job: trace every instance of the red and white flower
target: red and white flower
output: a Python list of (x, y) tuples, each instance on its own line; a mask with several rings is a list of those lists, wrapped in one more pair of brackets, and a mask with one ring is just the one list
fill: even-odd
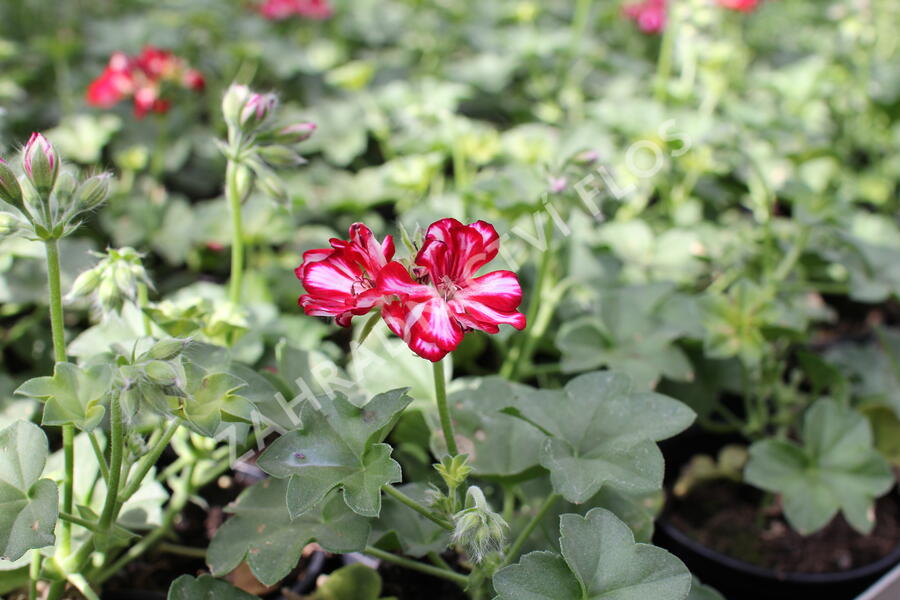
[(330, 239), (331, 248), (310, 250), (303, 254), (303, 262), (295, 271), (296, 276), (301, 280), (307, 292), (299, 298), (299, 304), (308, 315), (334, 317), (338, 325), (349, 327), (352, 317), (365, 314), (380, 303), (383, 294), (375, 287), (380, 271), (392, 260), (395, 250), (392, 237), (388, 234), (380, 244), (369, 228), (359, 222), (349, 228), (349, 241)]
[(522, 291), (515, 272), (500, 270), (476, 277), (477, 272), (497, 255), (499, 248), (499, 237), (493, 226), (481, 220), (467, 226), (454, 219), (441, 219), (428, 228), (423, 245), (416, 256), (412, 274), (400, 263), (392, 262), (382, 269), (378, 278), (378, 290), (386, 297), (382, 306), (382, 315), (392, 331), (403, 339), (416, 354), (432, 361), (438, 361), (458, 346), (467, 332), (475, 329), (498, 334), (500, 324), (507, 323), (520, 330), (525, 327), (525, 316), (516, 310), (522, 299)]

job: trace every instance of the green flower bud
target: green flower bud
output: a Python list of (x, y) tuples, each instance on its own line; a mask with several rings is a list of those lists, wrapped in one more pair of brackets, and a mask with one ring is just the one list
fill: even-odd
[(466, 498), (466, 507), (453, 516), (455, 527), (453, 538), (454, 543), (463, 546), (472, 560), (477, 563), (481, 563), (491, 554), (500, 550), (504, 542), (508, 525), (501, 515), (492, 510), (487, 502), (481, 489), (476, 486), (468, 487)]
[(113, 278), (105, 277), (100, 283), (97, 290), (97, 297), (103, 309), (107, 311), (120, 311), (124, 303), (124, 299), (121, 294)]
[(260, 147), (258, 153), (259, 157), (271, 166), (278, 168), (288, 168), (300, 165), (306, 162), (302, 156), (287, 146), (278, 145)]
[(443, 457), (440, 463), (435, 464), (434, 467), (440, 475), (449, 489), (454, 490), (458, 488), (464, 483), (473, 469), (467, 465), (468, 455), (463, 454), (452, 457), (448, 456)]
[(102, 274), (100, 269), (93, 268), (81, 273), (76, 279), (70, 291), (69, 296), (73, 298), (82, 297), (86, 296), (94, 292), (100, 284), (102, 280)]
[(0, 159), (0, 199), (18, 208), (22, 208), (23, 204), (22, 191), (14, 172), (3, 159)]
[(46, 197), (55, 185), (59, 171), (60, 158), (52, 145), (42, 134), (34, 132), (24, 148), (23, 163), (25, 172), (34, 185), (36, 189), (42, 196)]
[(78, 188), (76, 194), (76, 200), (79, 211), (89, 211), (99, 206), (105, 202), (109, 193), (110, 183), (110, 175), (105, 173), (104, 174), (93, 176), (84, 181)]
[(254, 131), (267, 121), (269, 117), (273, 114), (278, 104), (278, 100), (276, 95), (271, 93), (264, 94), (256, 93), (252, 93), (246, 101), (241, 109), (238, 122), (242, 129), (246, 131)]
[(232, 84), (227, 90), (223, 98), (222, 105), (223, 116), (228, 124), (234, 126), (239, 124), (242, 110), (251, 94), (250, 90), (247, 86), (239, 84)]
[(257, 171), (257, 180), (260, 190), (267, 195), (279, 202), (287, 202), (289, 198), (282, 182), (281, 178), (269, 169), (261, 169)]
[(160, 360), (170, 360), (180, 355), (184, 348), (187, 340), (172, 338), (168, 338), (159, 341), (155, 344), (147, 351), (146, 356), (151, 359)]
[(178, 380), (178, 372), (170, 363), (160, 360), (154, 360), (147, 363), (144, 367), (144, 371), (148, 379), (152, 382), (163, 386), (174, 385)]

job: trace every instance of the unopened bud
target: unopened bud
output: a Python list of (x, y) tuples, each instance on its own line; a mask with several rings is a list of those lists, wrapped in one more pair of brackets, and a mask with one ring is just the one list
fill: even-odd
[(166, 386), (175, 384), (178, 380), (178, 375), (177, 371), (170, 363), (160, 360), (155, 360), (147, 363), (144, 367), (144, 371), (148, 379), (154, 383)]
[(89, 211), (99, 206), (106, 201), (109, 191), (110, 183), (109, 185), (110, 174), (104, 174), (93, 176), (84, 181), (78, 188), (76, 194), (76, 201), (80, 211)]
[(594, 150), (585, 150), (575, 155), (572, 160), (577, 164), (583, 165), (587, 166), (593, 164), (599, 160), (599, 153)]
[(54, 188), (59, 171), (60, 160), (56, 151), (47, 139), (42, 134), (35, 132), (31, 136), (24, 150), (23, 166), (27, 175), (34, 185), (38, 192), (45, 196)]
[(273, 134), (273, 138), (275, 142), (287, 145), (293, 145), (298, 144), (310, 138), (317, 128), (314, 122), (301, 122), (283, 127)]
[(474, 562), (481, 563), (492, 553), (499, 551), (503, 544), (508, 526), (502, 516), (491, 509), (480, 488), (476, 486), (470, 486), (467, 492), (466, 499), (466, 508), (454, 515), (455, 529), (453, 535), (453, 542), (463, 546)]
[(257, 128), (272, 114), (278, 103), (277, 97), (271, 93), (263, 94), (257, 93), (253, 93), (245, 103), (240, 113), (239, 119), (239, 123), (242, 128), (252, 131)]
[(562, 192), (566, 189), (568, 185), (568, 180), (564, 177), (551, 177), (549, 181), (549, 189), (551, 193), (557, 194)]
[(168, 338), (159, 341), (151, 347), (147, 353), (147, 357), (156, 360), (171, 360), (180, 354), (183, 350), (185, 346), (186, 340), (172, 338)]
[(225, 120), (230, 124), (237, 125), (240, 120), (241, 111), (251, 94), (250, 90), (247, 86), (239, 84), (232, 84), (227, 90), (223, 98), (222, 109)]
[(259, 147), (258, 154), (260, 158), (273, 167), (287, 168), (296, 166), (304, 163), (305, 159), (298, 153), (286, 146), (279, 145)]
[(22, 196), (22, 191), (14, 172), (4, 160), (0, 158), (0, 199), (20, 209), (23, 205)]
[(261, 191), (272, 198), (280, 202), (286, 202), (288, 199), (288, 195), (280, 178), (274, 172), (269, 169), (261, 169), (257, 171), (257, 182)]
[(108, 311), (119, 311), (124, 304), (124, 300), (117, 285), (113, 278), (106, 277), (101, 281), (97, 289), (97, 296), (100, 303), (103, 308)]
[(435, 464), (434, 467), (450, 490), (454, 490), (461, 486), (466, 480), (473, 469), (467, 463), (469, 455), (463, 454), (452, 457), (448, 456), (443, 457), (440, 463)]
[(98, 287), (102, 280), (102, 274), (100, 269), (96, 268), (92, 268), (80, 274), (74, 282), (69, 294), (73, 298), (86, 296), (94, 292)]

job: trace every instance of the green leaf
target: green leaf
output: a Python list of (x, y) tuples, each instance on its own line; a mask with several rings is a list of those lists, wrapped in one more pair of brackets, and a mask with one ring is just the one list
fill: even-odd
[(48, 443), (45, 433), (37, 426), (27, 421), (19, 421), (0, 431), (0, 558), (16, 561), (28, 550), (55, 544), (54, 528), (58, 517), (58, 491), (56, 483), (48, 479), (40, 479), (48, 454)]
[(802, 445), (790, 441), (769, 439), (754, 443), (750, 449), (750, 458), (744, 473), (747, 482), (763, 489), (782, 494), (785, 514), (789, 524), (802, 534), (809, 534), (825, 526), (840, 510), (855, 529), (866, 535), (874, 526), (873, 500), (890, 489), (894, 481), (889, 465), (874, 447), (872, 431), (867, 419), (855, 410), (828, 399), (820, 399), (804, 415), (802, 431)]
[(690, 594), (686, 600), (725, 600), (725, 598), (717, 591), (713, 588), (702, 584), (698, 578), (694, 577), (693, 578)]
[(213, 574), (219, 576), (227, 574), (245, 560), (258, 580), (267, 585), (273, 585), (289, 574), (299, 561), (302, 550), (308, 543), (315, 541), (328, 552), (345, 553), (364, 550), (370, 532), (369, 520), (352, 513), (336, 493), (331, 495), (296, 519), (292, 519), (285, 502), (288, 484), (285, 480), (267, 479), (244, 491), (230, 510), (234, 515), (217, 532), (208, 549), (207, 560)]
[(208, 575), (202, 575), (196, 578), (189, 575), (182, 575), (172, 583), (168, 593), (167, 600), (259, 600), (257, 596), (245, 592), (233, 586), (227, 582)]
[(381, 486), (401, 481), (401, 466), (390, 457), (391, 447), (381, 442), (402, 411), (411, 401), (404, 390), (394, 390), (376, 396), (362, 408), (354, 406), (341, 394), (330, 399), (326, 397), (304, 403), (300, 411), (302, 428), (287, 433), (277, 440), (259, 457), (258, 464), (263, 470), (277, 478), (290, 478), (288, 485), (288, 507), (293, 518), (303, 514), (320, 501), (332, 489), (341, 488), (345, 502), (356, 513), (370, 517), (378, 516), (381, 509)]
[(546, 552), (536, 552), (525, 555), (519, 563), (500, 570), (495, 576), (493, 581), (499, 600), (635, 600), (682, 600), (688, 597), (691, 586), (691, 574), (677, 558), (660, 548), (646, 544), (635, 543), (630, 529), (609, 511), (596, 507), (584, 516), (567, 514), (560, 517), (560, 538), (561, 556)]
[[(540, 448), (544, 438), (542, 433), (527, 423), (500, 411), (515, 403), (516, 393), (528, 389), (499, 377), (488, 377), (456, 382), (457, 390), (450, 395), (449, 402), (453, 409), (453, 414), (460, 452), (468, 454), (470, 464), (478, 476), (516, 476), (538, 465)], [(434, 448), (435, 455), (440, 456), (442, 448)]]
[(46, 402), (44, 409), (42, 425), (59, 425), (72, 424), (85, 431), (92, 431), (101, 421), (105, 413), (104, 404), (112, 379), (112, 370), (106, 363), (86, 368), (82, 368), (70, 363), (62, 362), (55, 365), (53, 377), (41, 377), (29, 380), (17, 389), (16, 393), (40, 399)]
[(221, 372), (207, 374), (200, 368), (188, 363), (185, 369), (188, 375), (186, 390), (187, 396), (183, 401), (183, 416), (197, 432), (210, 437), (217, 436), (223, 423), (249, 423), (254, 409), (252, 403), (237, 392), (247, 386), (243, 380), (229, 373)]
[[(374, 523), (372, 538), (375, 543), (392, 534), (396, 536), (397, 540), (405, 555), (419, 558), (433, 551), (440, 552), (448, 546), (450, 533), (443, 528), (392, 497), (387, 497), (378, 520)], [(429, 487), (423, 483), (412, 483), (398, 487), (403, 493), (414, 500), (427, 505), (426, 493)]]
[(607, 485), (625, 494), (642, 494), (658, 490), (663, 483), (663, 458), (655, 442), (671, 437), (688, 427), (695, 417), (694, 412), (682, 403), (657, 393), (633, 391), (631, 381), (627, 376), (610, 372), (596, 372), (580, 376), (569, 382), (563, 390), (527, 390), (513, 407), (513, 412), (544, 430), (550, 436), (545, 440), (540, 457), (541, 464), (550, 471), (553, 488), (571, 502), (583, 503)]

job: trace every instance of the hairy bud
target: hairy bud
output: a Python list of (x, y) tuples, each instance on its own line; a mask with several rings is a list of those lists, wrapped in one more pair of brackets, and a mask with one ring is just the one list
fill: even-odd
[(0, 199), (18, 208), (22, 208), (23, 204), (22, 191), (14, 172), (4, 160), (0, 158)]
[(453, 516), (455, 527), (452, 541), (464, 547), (471, 559), (477, 563), (481, 563), (491, 554), (500, 550), (504, 542), (508, 525), (501, 515), (492, 510), (487, 502), (481, 489), (476, 486), (468, 487), (466, 498), (466, 507)]
[(24, 148), (23, 163), (25, 172), (39, 193), (45, 196), (54, 188), (59, 171), (60, 158), (52, 145), (42, 134), (34, 132)]

